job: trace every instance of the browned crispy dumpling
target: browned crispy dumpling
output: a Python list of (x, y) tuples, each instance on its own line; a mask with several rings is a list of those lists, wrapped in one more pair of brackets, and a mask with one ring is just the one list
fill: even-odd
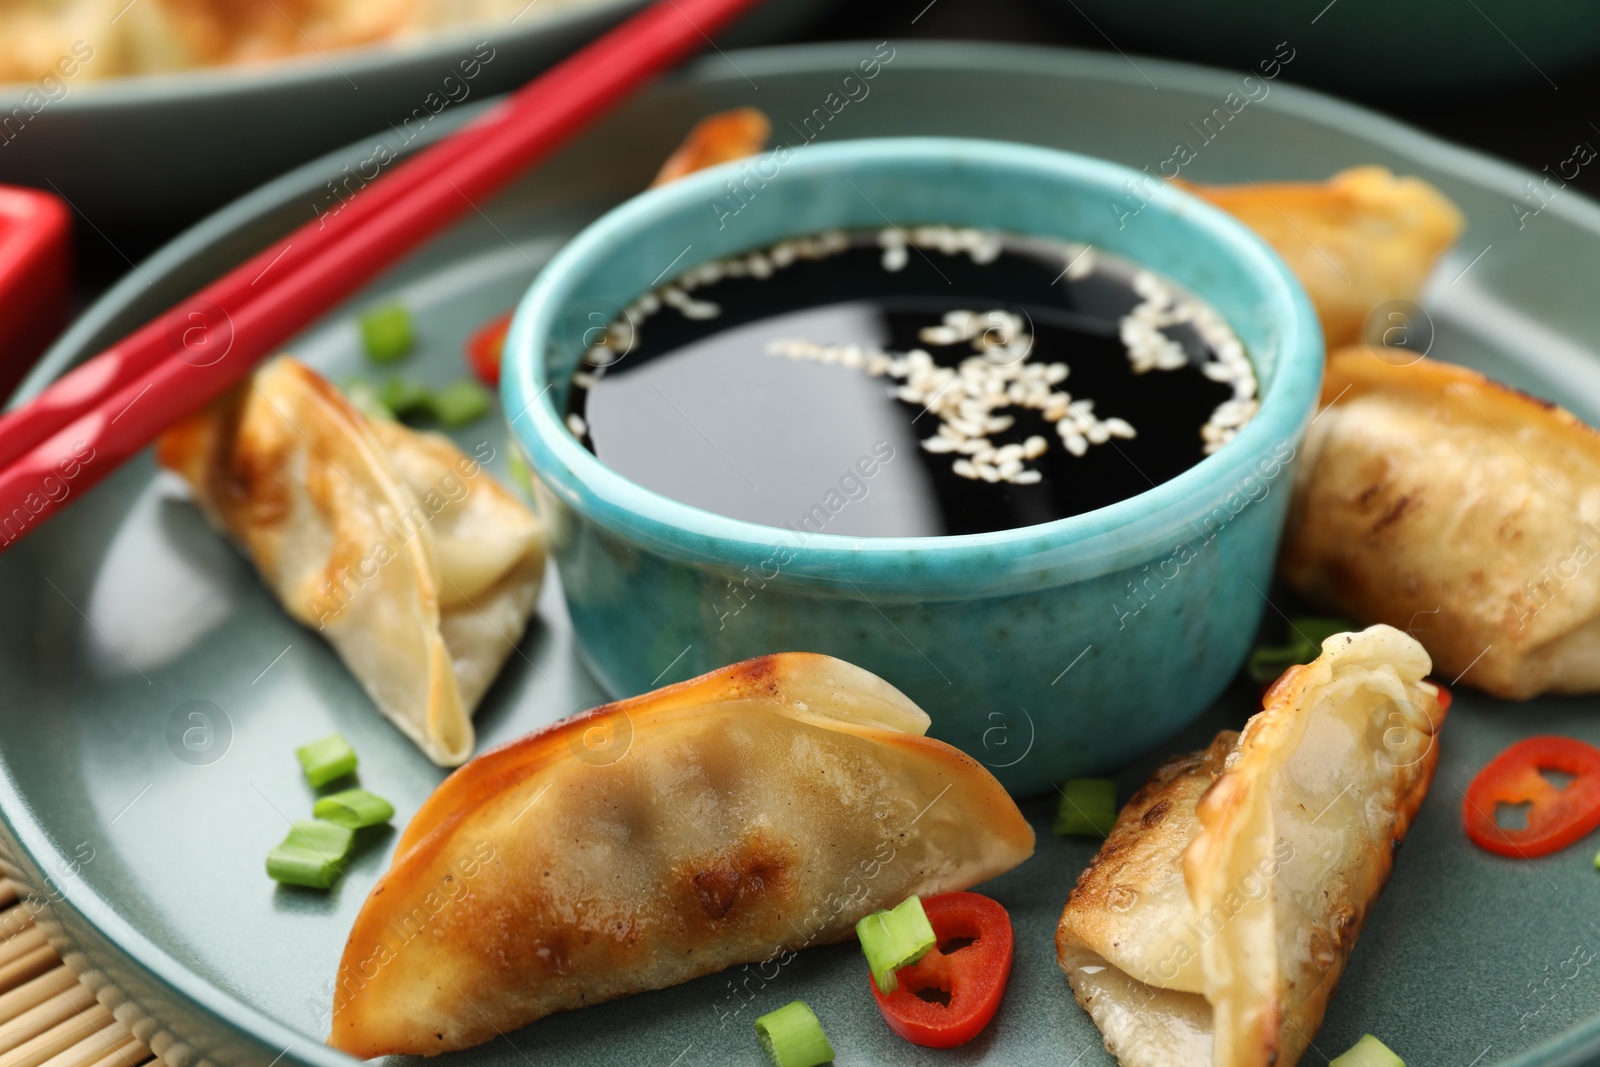
[(907, 898), (964, 889), (1016, 866), (1034, 850), (1033, 832), (1001, 785), (974, 759), (925, 735), (928, 716), (877, 676), (827, 656), (790, 653), (763, 657), (581, 715), (484, 754), (449, 777), (406, 827), (389, 871), (372, 890), (349, 936), (337, 979), (330, 1044), (355, 1055), (432, 1054), (476, 1045), (550, 1014), (684, 981), (729, 967), (848, 938), (859, 918)]
[(1409, 631), (1425, 645), (1441, 673), (1503, 697), (1526, 698), (1545, 692), (1589, 692), (1600, 688), (1600, 525), (1600, 435), (1566, 411), (1496, 383), (1471, 370), (1392, 350), (1353, 348), (1331, 356), (1323, 393), (1325, 407), (1310, 428), (1300, 462), (1280, 573), (1302, 596), (1365, 623), (1383, 622)]
[(1242, 733), (1222, 732), (1206, 750), (1169, 760), (1129, 802), (1093, 864), (1083, 873), (1063, 912), (1056, 939), (1059, 966), (1123, 1067), (1293, 1067), (1319, 1026), (1357, 936), (1391, 869), (1394, 848), (1403, 839), (1430, 783), (1437, 757), (1435, 735), (1443, 720), (1426, 653), (1414, 640), (1388, 626), (1330, 637), (1317, 660), (1284, 673)]
[(1396, 176), (1381, 166), (1361, 166), (1342, 171), (1324, 182), (1260, 182), (1225, 186), (1185, 185), (1189, 190), (1240, 219), (1281, 255), (1310, 294), (1323, 326), (1328, 349), (1361, 342), (1370, 314), (1388, 300), (1416, 298), (1438, 258), (1455, 243), (1464, 222), (1459, 211), (1443, 194), (1419, 178)]
[(770, 121), (762, 111), (751, 106), (712, 114), (696, 124), (662, 166), (651, 185), (660, 186), (705, 168), (756, 154), (764, 147), (771, 131)]
[(241, 546), (291, 617), (327, 638), (381, 711), (436, 763), (453, 767), (468, 758), (475, 743), (470, 715), (525, 629), (540, 587), (545, 561), (541, 528), (529, 510), (446, 438), (363, 416), (328, 382), (287, 356), (269, 363), (221, 402), (165, 432), (158, 444), (158, 461), (184, 477), (209, 520)]

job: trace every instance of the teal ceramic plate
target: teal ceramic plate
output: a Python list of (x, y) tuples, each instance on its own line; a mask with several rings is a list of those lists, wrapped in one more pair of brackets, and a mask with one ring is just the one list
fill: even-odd
[[(115, 1009), (173, 1062), (349, 1064), (321, 1045), (335, 966), (350, 922), (393, 848), (392, 834), (363, 852), (343, 885), (326, 895), (272, 888), (261, 871), (264, 852), (311, 803), (291, 754), (294, 745), (339, 728), (363, 755), (363, 783), (394, 799), (405, 820), (442, 776), (370, 708), (325, 644), (287, 620), (236, 552), (219, 541), (147, 457), (128, 465), (0, 562), (0, 811), (24, 877), (53, 899), (48, 928)], [(1322, 177), (1341, 167), (1373, 161), (1428, 178), (1463, 206), (1471, 225), (1422, 301), (1433, 323), (1433, 354), (1477, 366), (1600, 422), (1600, 361), (1582, 339), (1600, 336), (1591, 269), (1600, 258), (1600, 209), (1568, 192), (1522, 223), (1509, 207), (1528, 175), (1350, 107), (1275, 84), (1207, 144), (1191, 128), (1238, 85), (1238, 75), (1115, 56), (1010, 48), (902, 45), (866, 97), (831, 115), (824, 104), (870, 44), (715, 55), (621, 113), (547, 167), (396, 267), (353, 304), (399, 297), (416, 311), (422, 348), (409, 369), (437, 384), (461, 374), (460, 342), (477, 323), (510, 306), (563, 238), (644, 183), (683, 129), (710, 109), (758, 102), (783, 136), (804, 136), (806, 119), (829, 138), (930, 133), (1019, 139), (1156, 167), (1185, 139), (1198, 149), (1183, 176), (1204, 180)], [(1460, 791), (1484, 762), (1515, 738), (1546, 731), (1600, 742), (1600, 700), (1576, 697), (1507, 705), (1461, 690), (1444, 732), (1437, 780), (1305, 1063), (1319, 1066), (1370, 1030), (1416, 1065), (1572, 1065), (1600, 1051), (1600, 877), (1591, 862), (1596, 840), (1536, 863), (1501, 860), (1467, 845), (1459, 828)], [(778, 972), (736, 971), (546, 1020), (451, 1059), (469, 1065), (624, 1063), (666, 1066), (761, 1063), (750, 1020), (798, 997), (822, 1016), (842, 1063), (1108, 1064), (1109, 1060), (1054, 964), (1051, 935), (1063, 901), (1095, 846), (1048, 835), (1049, 799), (1025, 804), (1041, 835), (1036, 857), (986, 888), (1010, 908), (1019, 938), (1011, 989), (994, 1024), (969, 1047), (935, 1055), (892, 1038), (866, 995), (864, 966), (853, 945), (809, 950)], [(358, 146), (253, 193), (158, 255), (88, 313), (26, 386), (29, 390), (308, 215), (310, 192), (364, 150)], [(478, 715), (482, 744), (494, 744), (598, 701), (599, 693), (579, 663), (553, 579), (532, 628)], [(291, 348), (336, 379), (362, 366), (349, 317), (339, 314), (307, 331)], [(1253, 687), (1237, 684), (1176, 747), (1194, 747), (1251, 711)], [(994, 764), (1028, 758), (1029, 723), (999, 707), (998, 729), (980, 758)], [(458, 434), (464, 445), (493, 447), (503, 470), (506, 428), (487, 420)], [(210, 716), (212, 735), (198, 756), (181, 743), (194, 711)], [(982, 649), (929, 649), (951, 671)], [(1150, 769), (1155, 753), (1120, 776), (1123, 797)]]

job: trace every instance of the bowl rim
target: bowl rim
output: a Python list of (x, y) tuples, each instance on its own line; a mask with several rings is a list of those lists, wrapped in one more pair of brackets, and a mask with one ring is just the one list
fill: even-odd
[[(1146, 206), (1163, 216), (1182, 216), (1242, 264), (1261, 284), (1281, 324), (1280, 351), (1257, 414), (1229, 444), (1159, 485), (1100, 508), (1044, 523), (976, 534), (876, 537), (821, 532), (803, 537), (791, 530), (717, 514), (652, 491), (609, 468), (572, 436), (547, 395), (553, 386), (541, 357), (572, 289), (615, 248), (667, 216), (704, 209), (744, 162), (734, 160), (632, 197), (586, 227), (548, 263), (517, 305), (505, 345), (500, 397), (507, 423), (539, 480), (570, 507), (602, 525), (675, 558), (714, 564), (762, 562), (787, 538), (794, 556), (782, 565), (788, 577), (837, 579), (846, 560), (924, 583), (929, 567), (949, 570), (981, 553), (989, 566), (1050, 552), (1054, 563), (1088, 576), (1149, 560), (1149, 547), (1142, 538), (1120, 535), (1182, 508), (1185, 501), (1248, 475), (1275, 442), (1297, 443), (1319, 396), (1325, 355), (1321, 324), (1303, 287), (1275, 251), (1240, 221), (1168, 182)], [(796, 147), (784, 173), (838, 173), (878, 162), (939, 164), (955, 159), (984, 166), (1053, 174), (1068, 183), (1117, 192), (1125, 181), (1144, 175), (1118, 163), (1063, 150), (1003, 141), (952, 137), (880, 137)], [(1116, 542), (1075, 561), (1062, 558), (1061, 548), (1109, 536)], [(918, 561), (914, 569), (896, 568), (912, 557)]]

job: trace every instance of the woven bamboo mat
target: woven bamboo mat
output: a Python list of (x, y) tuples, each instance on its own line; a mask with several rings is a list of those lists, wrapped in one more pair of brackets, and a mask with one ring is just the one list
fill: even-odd
[(13, 883), (0, 878), (0, 992), (0, 1067), (138, 1067), (154, 1060), (153, 1054), (87, 989), (47, 942), (43, 932), (35, 926), (33, 912), (20, 899)]

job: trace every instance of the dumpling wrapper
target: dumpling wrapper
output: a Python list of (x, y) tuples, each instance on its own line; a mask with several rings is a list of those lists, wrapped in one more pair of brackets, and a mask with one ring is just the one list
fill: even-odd
[(1405, 629), (1423, 642), (1441, 673), (1505, 698), (1527, 698), (1546, 692), (1588, 692), (1600, 689), (1600, 463), (1600, 435), (1573, 415), (1458, 366), (1413, 357), (1403, 350), (1353, 348), (1331, 356), (1323, 389), (1324, 409), (1310, 428), (1299, 466), (1279, 572), (1302, 596), (1366, 623), (1383, 622)]
[(291, 358), (275, 359), (216, 405), (165, 432), (158, 445), (158, 461), (183, 476), (208, 519), (242, 546), (290, 616), (325, 635), (383, 713), (440, 766), (460, 765), (475, 747), (471, 714), (523, 632), (539, 591), (545, 562), (541, 528), (531, 512), (445, 437), (362, 416), (330, 383)]
[(742, 107), (712, 114), (696, 123), (679, 146), (663, 164), (652, 183), (652, 187), (667, 184), (700, 170), (726, 162), (749, 157), (761, 151), (771, 134), (770, 120), (761, 110), (751, 107)]
[(1006, 792), (982, 765), (953, 747), (923, 736), (929, 718), (903, 695), (873, 674), (828, 656), (791, 652), (758, 658), (569, 719), (481, 755), (448, 778), (418, 812), (400, 839), (391, 868), (373, 889), (349, 935), (336, 986), (330, 1045), (358, 1056), (439, 1053), (475, 1045), (549, 1015), (847, 938), (859, 918), (911, 896), (961, 890), (1009, 870), (1032, 854), (1035, 835)]
[(1062, 914), (1056, 937), (1058, 963), (1122, 1067), (1293, 1067), (1318, 1028), (1363, 922), (1389, 876), (1394, 855), (1425, 795), (1438, 757), (1435, 735), (1443, 719), (1423, 647), (1400, 631), (1379, 626), (1327, 639), (1317, 660), (1285, 672), (1240, 734), (1223, 731), (1206, 750), (1172, 759), (1129, 801), (1097, 857), (1080, 878)]
[(1305, 287), (1317, 310), (1329, 349), (1362, 341), (1371, 312), (1389, 300), (1415, 299), (1438, 258), (1456, 241), (1464, 223), (1460, 212), (1440, 191), (1416, 177), (1398, 177), (1380, 166), (1361, 166), (1342, 171), (1324, 182), (1264, 182), (1222, 186), (1178, 184), (1241, 220), (1277, 251)]

